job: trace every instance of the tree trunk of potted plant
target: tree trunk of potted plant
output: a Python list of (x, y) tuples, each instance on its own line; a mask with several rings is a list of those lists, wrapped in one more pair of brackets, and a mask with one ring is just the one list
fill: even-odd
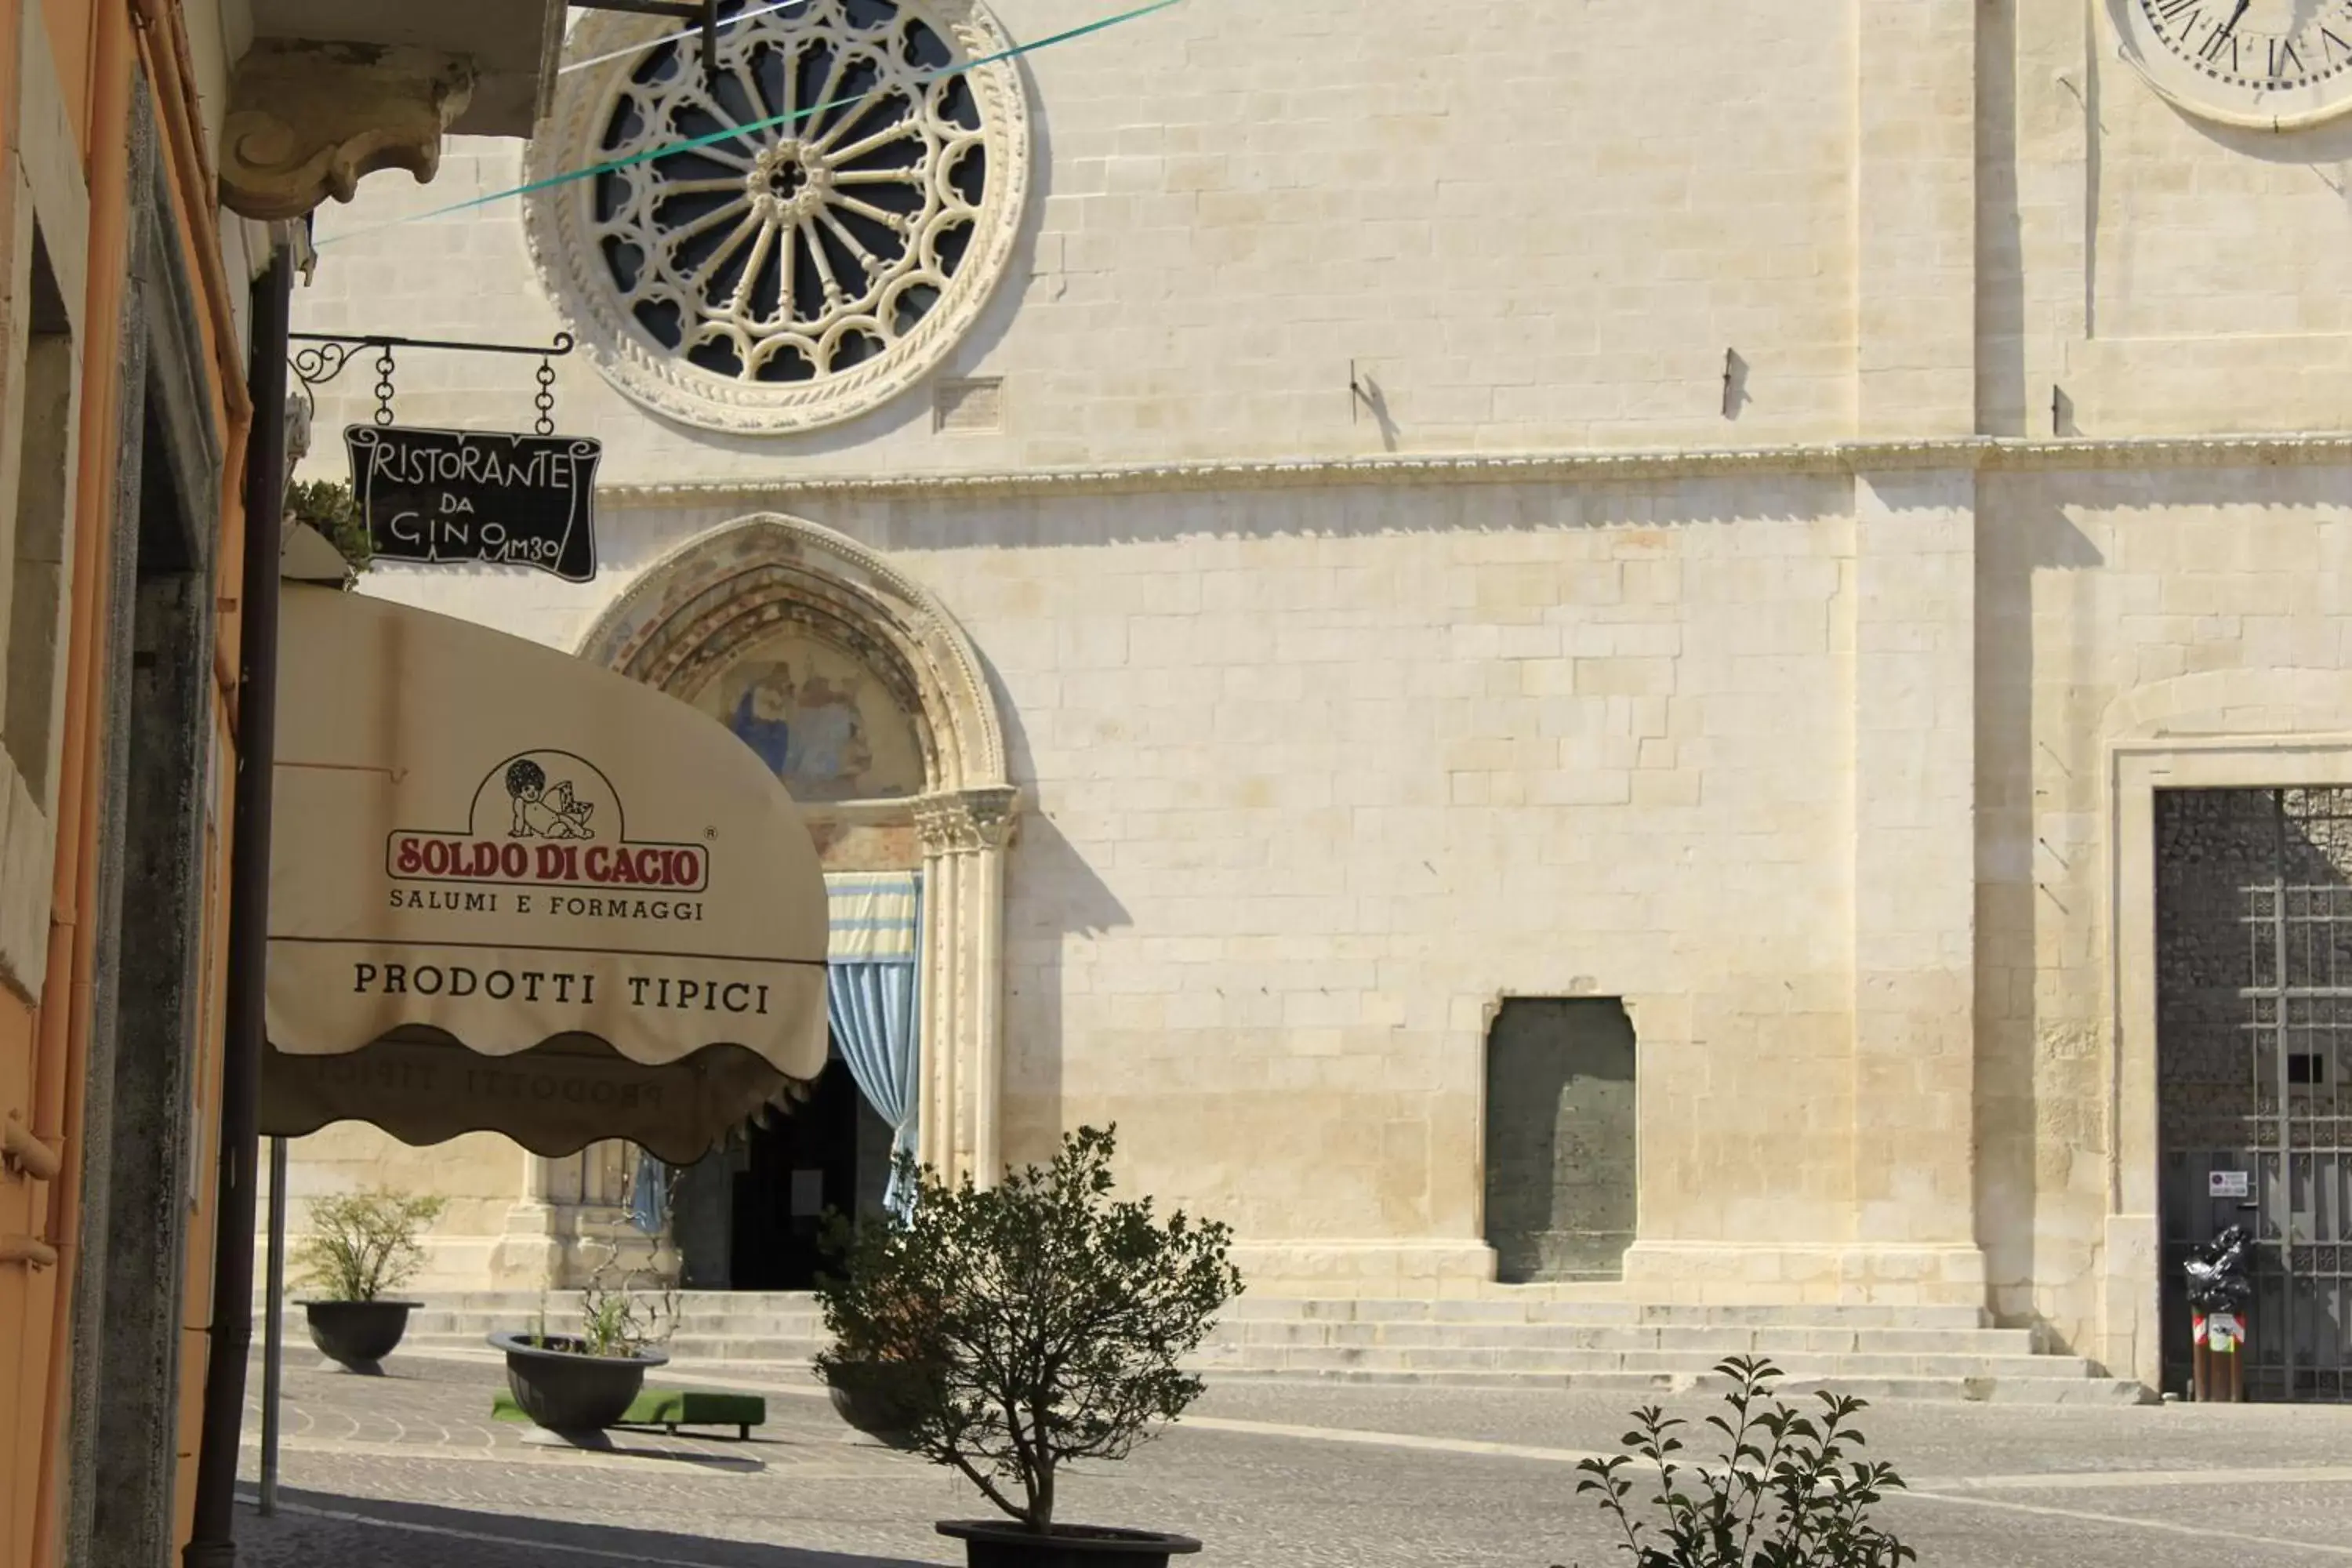
[(898, 1184), (914, 1201), (899, 1222), (852, 1231), (836, 1216), (828, 1239), (848, 1266), (817, 1290), (833, 1342), (814, 1362), (845, 1421), (962, 1474), (1007, 1520), (940, 1521), (940, 1533), (964, 1542), (969, 1568), (1164, 1568), (1170, 1559), (1202, 1550), (1191, 1536), (1056, 1522), (1055, 1474), (1066, 1462), (1124, 1458), (1155, 1423), (1175, 1419), (1202, 1389), (1181, 1367), (1241, 1282), (1228, 1262), (1229, 1229), (1110, 1198), (1113, 1131), (1085, 1128), (1067, 1135), (1050, 1169), (1011, 1173), (987, 1191), (966, 1182), (951, 1189), (902, 1156)]

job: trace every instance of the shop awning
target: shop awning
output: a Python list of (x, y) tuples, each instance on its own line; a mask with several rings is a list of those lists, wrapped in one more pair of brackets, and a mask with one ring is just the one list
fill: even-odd
[(289, 1137), (355, 1119), (416, 1145), (495, 1130), (550, 1157), (618, 1137), (682, 1164), (826, 1062), (827, 893), (810, 837), (782, 784), (733, 735), (683, 702), (559, 652), (491, 629), (373, 598), (288, 581), (283, 592), (262, 1131)]

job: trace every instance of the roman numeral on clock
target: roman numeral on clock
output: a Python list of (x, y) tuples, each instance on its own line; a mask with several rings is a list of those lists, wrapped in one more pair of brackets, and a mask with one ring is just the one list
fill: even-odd
[(2304, 68), (2292, 41), (2274, 38), (2269, 41), (2269, 76), (2275, 79), (2300, 73)]
[(2225, 45), (2229, 69), (2235, 71), (2239, 65), (2239, 40), (2233, 32), (2228, 33), (2216, 30), (2198, 51), (2200, 57), (2210, 63), (2221, 64)]

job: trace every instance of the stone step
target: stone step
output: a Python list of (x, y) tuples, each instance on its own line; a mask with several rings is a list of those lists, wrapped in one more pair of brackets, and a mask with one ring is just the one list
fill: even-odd
[[(2043, 1353), (2032, 1330), (1991, 1328), (1988, 1314), (1973, 1308), (1812, 1307), (1645, 1303), (1507, 1293), (1464, 1300), (1243, 1296), (1226, 1310), (1193, 1366), (1217, 1379), (1282, 1380), (1468, 1387), (1570, 1388), (1639, 1393), (1723, 1386), (1713, 1367), (1726, 1357), (1746, 1353), (1771, 1359), (1791, 1390), (1822, 1384), (1865, 1397), (2112, 1403), (2141, 1399), (2138, 1385), (2108, 1378), (2083, 1358)], [(681, 1292), (667, 1352), (687, 1366), (730, 1364), (802, 1378), (827, 1337), (813, 1294)], [(420, 1353), (483, 1354), (488, 1332), (530, 1326), (543, 1307), (551, 1328), (568, 1328), (579, 1315), (579, 1292), (472, 1292), (434, 1296), (412, 1317), (406, 1347)]]
[(2033, 1332), (2028, 1330), (1885, 1328), (1613, 1326), (1524, 1322), (1478, 1323), (1231, 1321), (1220, 1322), (1212, 1339), (1247, 1346), (1540, 1347), (1583, 1351), (1658, 1351), (1707, 1354), (1902, 1353), (2033, 1354), (2038, 1349)]
[[(1254, 1356), (1236, 1363), (1212, 1350), (1192, 1360), (1192, 1367), (1215, 1382), (1305, 1382), (1374, 1386), (1525, 1389), (1629, 1394), (1706, 1393), (1730, 1386), (1704, 1359), (1664, 1355), (1473, 1359), (1435, 1352), (1416, 1353), (1402, 1364), (1342, 1363), (1308, 1358)], [(1939, 1357), (1827, 1356), (1788, 1360), (1780, 1392), (1794, 1397), (1818, 1386), (1864, 1398), (2008, 1403), (2128, 1405), (2147, 1401), (2138, 1384), (2101, 1376), (2081, 1358), (2047, 1356)], [(723, 1365), (738, 1373), (805, 1380), (815, 1342), (674, 1340), (667, 1348), (679, 1368)], [(479, 1339), (422, 1335), (403, 1342), (410, 1353), (480, 1353)]]
[[(1212, 1343), (1191, 1360), (1194, 1368), (1221, 1376), (1238, 1374), (1318, 1379), (1389, 1373), (1451, 1377), (1497, 1374), (1513, 1383), (1614, 1375), (1641, 1384), (1711, 1377), (1714, 1362), (1706, 1355), (1660, 1352), (1617, 1352), (1499, 1347), (1349, 1348), (1252, 1347)], [(1771, 1358), (1790, 1384), (1822, 1382), (1992, 1379), (2092, 1380), (2097, 1375), (2089, 1363), (2072, 1356), (1861, 1353), (1794, 1355)], [(678, 1334), (662, 1346), (675, 1362), (803, 1365), (822, 1348), (823, 1341)], [(479, 1336), (412, 1332), (403, 1345), (413, 1352), (478, 1349), (484, 1342)]]
[[(1967, 1306), (1757, 1305), (1638, 1302), (1509, 1294), (1459, 1300), (1240, 1296), (1220, 1314), (1225, 1322), (1326, 1322), (1533, 1323), (1599, 1327), (1966, 1330), (1990, 1328), (1989, 1313)], [(698, 1321), (820, 1321), (821, 1313), (813, 1292), (678, 1292), (675, 1304), (682, 1320)], [(576, 1317), (582, 1306), (581, 1292), (419, 1292), (427, 1311), (493, 1316), (507, 1322), (531, 1321), (543, 1306), (550, 1320)], [(1496, 1288), (1499, 1290), (1540, 1291), (1543, 1287)]]
[[(1675, 1374), (1710, 1371), (1717, 1357), (1686, 1352), (1572, 1350), (1549, 1347), (1438, 1345), (1423, 1347), (1348, 1346), (1253, 1347), (1212, 1343), (1197, 1358), (1202, 1365), (1310, 1372), (1349, 1369), (1448, 1372), (1514, 1372), (1543, 1374), (1601, 1372)], [(2027, 1354), (1902, 1353), (1780, 1354), (1769, 1358), (1786, 1378), (2016, 1376), (2093, 1376), (2093, 1365), (2079, 1357)]]
[(1314, 1298), (1255, 1298), (1245, 1294), (1228, 1305), (1222, 1315), (1226, 1321), (1291, 1321), (1569, 1323), (1599, 1326), (1890, 1328), (1962, 1330), (1990, 1327), (1990, 1315), (1980, 1308), (1962, 1306), (1746, 1305), (1549, 1300), (1541, 1297), (1452, 1300)]
[[(1621, 1372), (1559, 1373), (1398, 1371), (1357, 1369), (1324, 1370), (1204, 1368), (1212, 1382), (1294, 1382), (1388, 1387), (1528, 1390), (1636, 1395), (1708, 1394), (1730, 1387), (1728, 1381), (1710, 1373), (1649, 1373)], [(1842, 1376), (1832, 1379), (1790, 1379), (1779, 1385), (1779, 1392), (1794, 1401), (1816, 1387), (1874, 1402), (1889, 1400), (2049, 1405), (2128, 1405), (2153, 1403), (2153, 1396), (2137, 1383), (2096, 1376), (2001, 1376), (1929, 1377)]]
[[(1741, 1326), (1624, 1325), (1520, 1321), (1467, 1321), (1403, 1320), (1365, 1322), (1340, 1319), (1256, 1320), (1222, 1319), (1212, 1337), (1221, 1342), (1273, 1346), (1542, 1346), (1570, 1350), (1684, 1352), (1716, 1355), (1879, 1352), (2031, 1353), (2037, 1348), (2026, 1330), (1887, 1328), (1862, 1326)], [(688, 1310), (669, 1320), (679, 1336), (811, 1340), (823, 1337), (823, 1319), (813, 1311)], [(535, 1301), (528, 1310), (425, 1308), (410, 1315), (411, 1334), (482, 1334), (531, 1326), (539, 1316)], [(546, 1318), (551, 1328), (567, 1328), (577, 1317), (551, 1306)]]
[[(814, 1336), (823, 1332), (823, 1321), (818, 1315), (800, 1313), (699, 1312), (661, 1316), (663, 1321), (675, 1323), (680, 1331), (733, 1335), (781, 1334), (789, 1337)], [(410, 1331), (489, 1331), (533, 1326), (540, 1319), (536, 1307), (525, 1311), (473, 1310), (447, 1311), (429, 1308), (413, 1312), (409, 1318)], [(578, 1311), (562, 1312), (551, 1309), (544, 1317), (551, 1329), (567, 1328), (579, 1322)]]

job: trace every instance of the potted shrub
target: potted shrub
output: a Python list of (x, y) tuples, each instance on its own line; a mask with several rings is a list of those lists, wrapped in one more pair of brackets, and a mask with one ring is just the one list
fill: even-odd
[[(1687, 1424), (1652, 1406), (1634, 1412), (1635, 1428), (1622, 1439), (1633, 1453), (1579, 1461), (1579, 1494), (1594, 1493), (1622, 1538), (1617, 1546), (1643, 1568), (1894, 1568), (1916, 1561), (1916, 1552), (1871, 1523), (1868, 1511), (1890, 1490), (1905, 1485), (1891, 1465), (1863, 1463), (1849, 1457), (1866, 1441), (1852, 1420), (1866, 1402), (1822, 1391), (1818, 1419), (1793, 1409), (1773, 1392), (1779, 1370), (1762, 1359), (1735, 1356), (1716, 1367), (1735, 1384), (1725, 1398), (1729, 1414), (1706, 1417), (1724, 1440), (1722, 1457), (1703, 1467), (1675, 1461), (1684, 1446), (1675, 1431)], [(1636, 1484), (1623, 1473), (1637, 1457), (1655, 1472), (1654, 1521), (1637, 1520), (1627, 1502)]]
[[(1179, 1365), (1202, 1341), (1216, 1312), (1242, 1289), (1223, 1224), (1155, 1218), (1150, 1203), (1112, 1200), (1115, 1128), (1069, 1133), (1049, 1169), (1027, 1168), (981, 1192), (967, 1179), (953, 1189), (908, 1163), (900, 1171), (914, 1201), (903, 1222), (869, 1227), (847, 1245), (845, 1269), (820, 1282), (818, 1295), (835, 1346), (815, 1358), (818, 1371), (853, 1409), (898, 1430), (904, 1446), (968, 1478), (1006, 1520), (940, 1521), (940, 1532), (964, 1541), (970, 1568), (1163, 1568), (1170, 1555), (1199, 1552), (1200, 1542), (1180, 1535), (1060, 1523), (1055, 1517), (1056, 1479), (1065, 1465), (1122, 1458), (1160, 1423), (1175, 1420), (1203, 1387)], [(889, 1408), (878, 1414), (860, 1401), (868, 1394)]]
[[(819, 1372), (827, 1384), (833, 1407), (847, 1425), (902, 1451), (915, 1447), (913, 1432), (939, 1376), (934, 1359), (935, 1336), (925, 1322), (921, 1300), (898, 1282), (886, 1278), (875, 1281), (866, 1310), (844, 1321), (828, 1352), (819, 1358)], [(836, 1256), (848, 1255), (854, 1245), (844, 1220), (835, 1219), (832, 1241)]]
[(667, 1354), (656, 1347), (675, 1327), (674, 1300), (666, 1290), (659, 1305), (649, 1306), (642, 1296), (609, 1282), (610, 1258), (584, 1293), (581, 1330), (574, 1335), (549, 1333), (543, 1307), (536, 1329), (525, 1333), (492, 1332), (488, 1343), (504, 1353), (509, 1390), (519, 1408), (543, 1429), (562, 1434), (598, 1432), (619, 1423), (641, 1391), (646, 1371), (667, 1363)]
[(378, 1188), (312, 1200), (310, 1205), (310, 1233), (292, 1255), (303, 1282), (321, 1293), (301, 1301), (312, 1343), (328, 1358), (349, 1370), (373, 1373), (403, 1338), (409, 1311), (419, 1303), (385, 1299), (384, 1293), (414, 1278), (425, 1260), (417, 1235), (443, 1212), (445, 1200)]

